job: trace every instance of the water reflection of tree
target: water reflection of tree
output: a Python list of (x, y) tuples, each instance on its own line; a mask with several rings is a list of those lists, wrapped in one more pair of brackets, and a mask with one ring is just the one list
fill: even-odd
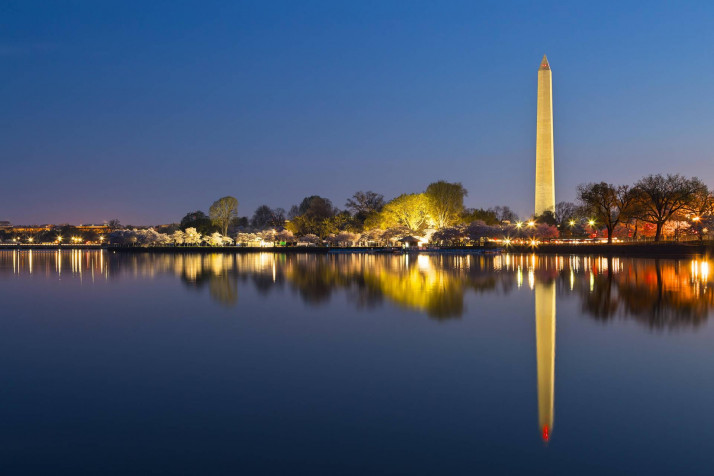
[(151, 253), (127, 254), (96, 251), (72, 251), (20, 252), (16, 251), (0, 251), (0, 273), (58, 275), (64, 280), (75, 276), (79, 279), (120, 279), (125, 276), (135, 279), (152, 279), (162, 274), (177, 275), (188, 287), (208, 291), (211, 298), (227, 306), (237, 306), (239, 283), (251, 283), (262, 296), (286, 288), (292, 290), (308, 305), (317, 306), (329, 302), (333, 293), (342, 292), (349, 304), (359, 308), (374, 308), (386, 300), (406, 308), (421, 311), (436, 319), (454, 318), (465, 314), (465, 294), (509, 293), (517, 286), (533, 287), (535, 283), (556, 280), (560, 292), (574, 291), (580, 298), (584, 312), (597, 320), (608, 321), (618, 318), (633, 319), (655, 329), (700, 325), (714, 306), (714, 285), (709, 276), (709, 263), (695, 260), (669, 260), (521, 255), (507, 255), (492, 258), (447, 255), (387, 256), (361, 254), (351, 255), (321, 255), (268, 253), (250, 254)]
[(181, 273), (181, 280), (188, 286), (199, 290), (208, 287), (210, 296), (215, 300), (226, 306), (235, 306), (238, 301), (238, 281), (237, 276), (226, 273), (215, 274), (208, 272), (201, 272), (190, 277), (185, 273)]
[(605, 273), (593, 277), (591, 283), (585, 282), (580, 287), (583, 309), (598, 320), (607, 321), (619, 316), (633, 319), (655, 329), (672, 328), (687, 326), (697, 327), (707, 319), (709, 311), (714, 305), (714, 296), (711, 287), (701, 286), (691, 282), (691, 278), (679, 269), (677, 262), (657, 260), (640, 260), (631, 263), (621, 272), (614, 272), (611, 263)]

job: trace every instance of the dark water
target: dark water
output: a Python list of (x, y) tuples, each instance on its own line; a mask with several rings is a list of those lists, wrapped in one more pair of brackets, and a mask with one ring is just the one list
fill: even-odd
[(714, 330), (709, 322), (714, 296), (708, 262), (700, 260), (659, 260), (518, 256), (488, 258), (447, 256), (385, 256), (108, 254), (95, 251), (1, 251), (0, 256), (0, 474), (245, 474), (250, 475), (313, 474), (711, 474), (714, 463)]

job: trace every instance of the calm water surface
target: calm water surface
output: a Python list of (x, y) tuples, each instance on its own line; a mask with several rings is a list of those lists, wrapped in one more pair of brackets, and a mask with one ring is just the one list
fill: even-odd
[(714, 463), (714, 330), (709, 320), (714, 304), (714, 283), (706, 260), (615, 259), (561, 256), (416, 256), (244, 254), (116, 254), (97, 251), (0, 251), (0, 474), (235, 474), (258, 475), (303, 474), (711, 474)]

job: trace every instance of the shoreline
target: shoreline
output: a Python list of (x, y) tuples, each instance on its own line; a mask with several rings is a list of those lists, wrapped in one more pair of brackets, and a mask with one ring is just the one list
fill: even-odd
[[(644, 243), (590, 244), (540, 244), (535, 247), (524, 245), (513, 245), (506, 247), (446, 247), (407, 251), (416, 254), (492, 254), (499, 251), (503, 253), (530, 254), (625, 256), (648, 258), (670, 258), (714, 255), (714, 242), (649, 242)], [(403, 253), (404, 249), (392, 247), (262, 247), (210, 246), (157, 246), (153, 247), (132, 246), (88, 245), (22, 244), (23, 245), (13, 244), (9, 245), (0, 245), (0, 250), (104, 250), (122, 253), (229, 253), (243, 254), (248, 253), (313, 254), (351, 254), (368, 253), (380, 254)]]

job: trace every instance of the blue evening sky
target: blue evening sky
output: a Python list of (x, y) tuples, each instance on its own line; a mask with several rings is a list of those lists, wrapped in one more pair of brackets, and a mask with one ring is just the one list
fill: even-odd
[(537, 68), (545, 52), (553, 70), (556, 153), (556, 200), (574, 200), (577, 183), (602, 180), (628, 184), (649, 173), (668, 172), (695, 175), (714, 187), (714, 2), (631, 2), (323, 1), (0, 1), (0, 219), (19, 224), (54, 222), (88, 223), (117, 218), (127, 225), (177, 222), (188, 210), (207, 209), (214, 199), (229, 194), (239, 198), (239, 215), (250, 215), (259, 204), (288, 208), (309, 194), (327, 196), (339, 207), (357, 190), (375, 190), (389, 199), (403, 192), (418, 192), (437, 179), (462, 182), (469, 191), (467, 206), (509, 205), (524, 217), (533, 210)]

